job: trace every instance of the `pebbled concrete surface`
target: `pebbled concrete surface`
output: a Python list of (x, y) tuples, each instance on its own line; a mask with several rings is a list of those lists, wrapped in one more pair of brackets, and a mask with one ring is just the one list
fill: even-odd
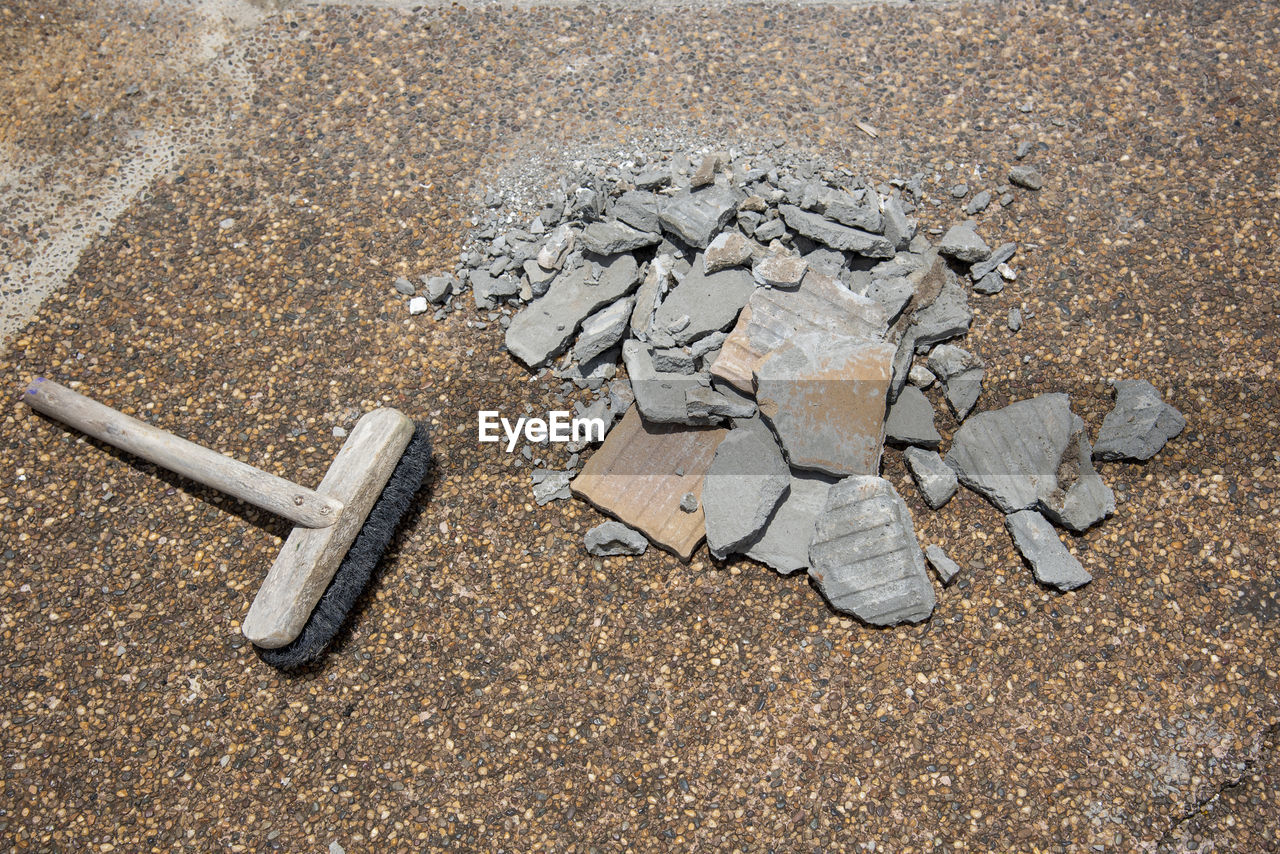
[[(15, 850), (293, 850), (622, 848), (962, 850), (1267, 850), (1276, 847), (1277, 401), (1277, 23), (1271, 3), (1145, 3), (618, 9), (224, 7), (204, 18), (138, 3), (92, 9), (34, 2), (0, 10), (0, 143), (26, 179), (6, 182), (5, 253), (34, 251), (62, 205), (29, 220), (11, 213), (83, 165), (91, 183), (128, 168), (117, 152), (134, 130), (204, 128), (129, 194), (0, 358), (16, 394), (30, 373), (76, 382), (99, 399), (304, 482), (317, 482), (359, 410), (386, 401), (435, 424), (439, 469), (342, 644), (324, 668), (287, 678), (260, 665), (236, 629), (285, 529), (273, 519), (91, 445), (13, 404), (0, 413), (0, 678), (0, 837)], [(1116, 517), (1069, 544), (1096, 581), (1066, 596), (1037, 588), (988, 504), (965, 493), (934, 515), (918, 501), (898, 453), (886, 455), (885, 473), (908, 500), (922, 542), (941, 543), (966, 570), (924, 626), (877, 631), (834, 616), (802, 579), (698, 554), (687, 566), (655, 549), (640, 558), (590, 559), (580, 541), (601, 517), (581, 502), (533, 507), (526, 468), (474, 438), (476, 407), (547, 409), (551, 396), (498, 350), (502, 330), (409, 316), (391, 281), (448, 267), (485, 184), (523, 171), (553, 168), (586, 149), (625, 150), (654, 132), (691, 143), (783, 138), (879, 176), (938, 172), (923, 225), (942, 228), (964, 216), (946, 186), (996, 187), (1022, 138), (1048, 146), (1030, 157), (1046, 186), (981, 214), (983, 236), (1020, 242), (1017, 283), (973, 303), (978, 316), (966, 344), (989, 366), (982, 407), (1062, 389), (1095, 432), (1110, 404), (1105, 376), (1149, 378), (1188, 417), (1189, 429), (1147, 465), (1101, 464), (1120, 501)], [(202, 65), (173, 46), (208, 38)], [(1003, 329), (1011, 306), (1027, 318), (1017, 337)], [(940, 414), (945, 447), (956, 425)]]

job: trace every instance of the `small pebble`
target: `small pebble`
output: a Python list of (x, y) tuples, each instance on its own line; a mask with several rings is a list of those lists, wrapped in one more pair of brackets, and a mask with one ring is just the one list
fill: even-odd
[(1014, 332), (1019, 331), (1022, 327), (1023, 320), (1021, 312), (1019, 308), (1015, 307), (1009, 310), (1007, 323), (1010, 330)]

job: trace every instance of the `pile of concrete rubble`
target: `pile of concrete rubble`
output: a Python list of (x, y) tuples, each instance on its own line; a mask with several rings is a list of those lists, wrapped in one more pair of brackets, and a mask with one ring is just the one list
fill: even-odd
[[(651, 542), (687, 560), (704, 539), (716, 559), (743, 554), (785, 575), (805, 569), (834, 609), (878, 626), (925, 620), (936, 603), (925, 561), (947, 585), (959, 570), (937, 544), (921, 550), (906, 503), (880, 471), (885, 440), (898, 447), (927, 505), (937, 510), (964, 484), (999, 507), (1015, 544), (1042, 584), (1068, 591), (1092, 580), (1053, 528), (1083, 532), (1115, 511), (1113, 494), (1094, 468), (1093, 460), (1148, 459), (1185, 426), (1181, 415), (1146, 381), (1117, 381), (1115, 407), (1100, 427), (1096, 447), (1065, 394), (1045, 394), (981, 413), (984, 362), (959, 344), (973, 321), (969, 294), (994, 294), (1016, 280), (1013, 243), (990, 247), (968, 220), (928, 239), (911, 218), (922, 198), (921, 176), (878, 185), (809, 160), (783, 161), (778, 153), (727, 152), (615, 167), (563, 184), (564, 195), (543, 207), (526, 228), (481, 227), (454, 275), (425, 278), (410, 311), (457, 307), (468, 291), (474, 306), (505, 326), (505, 348), (527, 368), (545, 370), (596, 395), (577, 415), (604, 420), (608, 435), (581, 468), (534, 471), (534, 493), (539, 503), (576, 494), (615, 519), (587, 532), (586, 549), (597, 555), (641, 554)], [(944, 459), (926, 389), (936, 383), (960, 425)], [(1015, 166), (1008, 177), (1022, 192), (1040, 189), (1041, 177), (1031, 166)], [(973, 215), (991, 202), (983, 190), (963, 209)], [(1003, 205), (1013, 200), (1014, 186), (996, 187)], [(1014, 308), (1007, 323), (1015, 333), (1023, 320)], [(412, 296), (417, 286), (401, 280), (396, 288)]]

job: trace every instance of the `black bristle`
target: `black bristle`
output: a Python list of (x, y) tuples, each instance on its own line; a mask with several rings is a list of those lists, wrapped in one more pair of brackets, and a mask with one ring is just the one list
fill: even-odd
[(347, 553), (298, 637), (283, 647), (268, 649), (254, 646), (260, 658), (268, 664), (281, 669), (297, 668), (319, 659), (341, 628), (347, 616), (362, 594), (382, 556), (392, 540), (401, 520), (411, 507), (415, 496), (424, 481), (432, 457), (427, 426), (419, 422), (410, 441)]

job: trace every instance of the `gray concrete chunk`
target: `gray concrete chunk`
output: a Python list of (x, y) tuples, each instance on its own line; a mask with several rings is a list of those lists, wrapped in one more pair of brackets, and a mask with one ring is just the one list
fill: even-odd
[[(584, 319), (601, 308), (631, 293), (638, 284), (638, 270), (635, 258), (627, 253), (608, 258), (592, 259), (570, 272), (562, 274), (553, 281), (546, 294), (530, 303), (515, 316), (507, 329), (505, 339), (508, 350), (530, 369), (542, 366), (552, 357), (562, 352)], [(597, 280), (594, 273), (596, 262), (600, 265), (601, 272)]]
[[(833, 249), (855, 252), (869, 257), (892, 258), (897, 248), (884, 236), (835, 223), (818, 214), (804, 210), (793, 205), (783, 204), (779, 209), (788, 226), (800, 234)], [(757, 228), (756, 239), (762, 239)]]
[(699, 385), (685, 390), (687, 413), (692, 423), (704, 423), (711, 420), (738, 419), (751, 418), (757, 414), (757, 406), (752, 400), (738, 393), (728, 386), (721, 390)]
[(655, 193), (640, 191), (627, 191), (613, 205), (612, 214), (619, 220), (643, 232), (658, 232), (661, 228), (659, 216), (662, 205), (662, 198)]
[(889, 408), (885, 425), (886, 439), (893, 442), (931, 449), (939, 448), (941, 437), (934, 424), (934, 408), (922, 391), (915, 385), (904, 387), (898, 398)]
[(631, 339), (623, 343), (622, 352), (638, 410), (647, 422), (707, 426), (720, 423), (723, 419), (717, 416), (690, 414), (686, 394), (700, 387), (710, 387), (708, 376), (660, 372), (655, 368), (651, 350), (639, 340)]
[(884, 626), (906, 622), (917, 623), (930, 617), (936, 600), (907, 506), (891, 485), (881, 477), (869, 476), (850, 476), (831, 487), (811, 543), (809, 573), (834, 610), (852, 615), (870, 624)]
[(808, 268), (808, 262), (802, 257), (785, 252), (775, 251), (768, 254), (753, 267), (752, 274), (756, 282), (767, 286), (790, 290), (798, 287)]
[(968, 263), (980, 262), (988, 258), (992, 251), (970, 224), (952, 226), (946, 233), (938, 245), (938, 251), (944, 255)]
[(1009, 181), (1018, 186), (1034, 191), (1040, 190), (1043, 185), (1043, 179), (1039, 172), (1033, 167), (1024, 165), (1019, 165), (1010, 169), (1008, 175)]
[(655, 245), (661, 241), (661, 235), (655, 232), (645, 232), (619, 221), (595, 222), (586, 226), (581, 234), (582, 243), (586, 250), (604, 256), (633, 251), (642, 248)]
[(1092, 577), (1066, 547), (1050, 523), (1035, 510), (1025, 510), (1006, 516), (1005, 523), (1017, 549), (1030, 565), (1038, 582), (1062, 591), (1073, 590), (1090, 582)]
[(885, 227), (878, 200), (873, 194), (862, 190), (857, 194), (842, 190), (829, 190), (822, 199), (823, 214), (829, 219), (844, 225), (875, 233), (881, 233)]
[(896, 250), (906, 249), (915, 235), (915, 223), (907, 217), (898, 198), (891, 197), (884, 202), (882, 211), (884, 235)]
[(1158, 452), (1168, 440), (1178, 435), (1185, 428), (1186, 420), (1177, 409), (1163, 401), (1158, 390), (1145, 380), (1120, 380), (1114, 382), (1115, 406), (1104, 418), (1093, 453), (1094, 460), (1148, 460)]
[(740, 311), (756, 288), (756, 283), (748, 270), (733, 268), (710, 274), (705, 273), (704, 258), (699, 254), (690, 270), (656, 310), (655, 321), (658, 328), (671, 329), (681, 318), (688, 317), (690, 322), (681, 329), (672, 333), (677, 344), (687, 344), (709, 333), (726, 329), (734, 323)]
[(977, 282), (989, 274), (996, 271), (997, 267), (1006, 262), (1016, 253), (1017, 243), (1008, 242), (999, 246), (986, 260), (974, 263), (969, 272), (972, 280)]
[(755, 539), (740, 547), (742, 553), (755, 560), (765, 564), (781, 574), (786, 575), (809, 567), (809, 547), (814, 535), (818, 518), (825, 508), (828, 491), (835, 480), (827, 476), (811, 472), (793, 472), (790, 476), (790, 486), (762, 531)]
[(946, 461), (956, 470), (962, 483), (987, 498), (1007, 514), (1038, 507), (1052, 519), (1075, 530), (1083, 530), (1114, 511), (1114, 497), (1093, 468), (1083, 421), (1071, 411), (1066, 394), (1054, 393), (1013, 403), (1003, 408), (971, 416), (956, 433)]
[(881, 342), (869, 342), (833, 334), (812, 332), (797, 335), (785, 345), (768, 355), (754, 372), (760, 411), (780, 438), (791, 466), (838, 475), (877, 473), (884, 435), (885, 400), (894, 346)]
[(619, 522), (611, 520), (601, 523), (584, 534), (584, 545), (590, 554), (598, 556), (641, 555), (647, 550), (648, 540), (639, 532)]
[(725, 231), (716, 236), (708, 246), (703, 256), (706, 273), (714, 273), (729, 268), (746, 264), (752, 257), (752, 243), (740, 234), (730, 231)]
[(935, 451), (912, 447), (905, 448), (904, 456), (913, 479), (929, 507), (936, 510), (946, 504), (958, 489), (958, 481), (955, 471), (943, 461)]
[(583, 322), (581, 331), (573, 349), (573, 358), (580, 362), (588, 362), (616, 345), (624, 336), (633, 310), (634, 300), (630, 298), (623, 298), (594, 313)]
[(705, 249), (715, 236), (735, 217), (738, 199), (733, 190), (715, 185), (698, 190), (685, 190), (672, 197), (663, 208), (660, 217), (661, 226), (692, 247)]
[(985, 370), (982, 361), (972, 353), (954, 345), (942, 344), (932, 349), (927, 362), (929, 370), (941, 381), (946, 398), (957, 419), (963, 421), (971, 411), (981, 393)]
[(940, 546), (930, 545), (924, 551), (925, 558), (935, 571), (944, 587), (949, 586), (961, 570), (959, 565), (946, 555), (945, 551)]
[(562, 471), (542, 469), (536, 469), (531, 474), (533, 486), (533, 497), (538, 505), (544, 505), (554, 500), (569, 500), (572, 496), (568, 486), (574, 475), (573, 471)]
[(701, 500), (705, 518), (708, 547), (714, 556), (722, 559), (737, 550), (739, 546), (757, 536), (790, 486), (790, 474), (773, 434), (759, 419), (750, 419), (739, 423), (720, 444), (704, 481)]

